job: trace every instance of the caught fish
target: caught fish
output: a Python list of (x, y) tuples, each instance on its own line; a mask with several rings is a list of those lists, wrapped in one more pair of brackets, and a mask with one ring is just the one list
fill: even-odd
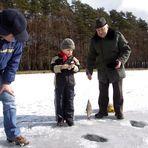
[(90, 116), (92, 113), (92, 106), (90, 102), (90, 100), (88, 100), (86, 108), (87, 117), (90, 121)]

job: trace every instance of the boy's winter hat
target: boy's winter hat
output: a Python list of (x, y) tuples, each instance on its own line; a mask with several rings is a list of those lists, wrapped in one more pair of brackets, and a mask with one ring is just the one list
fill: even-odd
[(99, 28), (100, 28), (107, 24), (107, 23), (104, 17), (102, 17), (96, 20), (96, 29)]
[(11, 33), (13, 34), (16, 40), (23, 42), (28, 40), (28, 32), (26, 30), (27, 26), (27, 22), (25, 18), (18, 10), (14, 9), (5, 9), (1, 12), (0, 13), (0, 35), (7, 35)]
[(65, 38), (62, 42), (61, 45), (61, 49), (60, 47), (61, 50), (66, 49), (70, 49), (75, 50), (75, 45), (73, 40), (69, 38)]

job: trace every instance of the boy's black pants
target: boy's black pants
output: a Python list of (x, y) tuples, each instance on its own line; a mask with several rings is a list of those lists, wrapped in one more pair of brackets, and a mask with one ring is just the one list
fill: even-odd
[[(112, 82), (113, 90), (113, 102), (115, 113), (116, 115), (121, 114), (122, 114), (123, 110), (123, 99), (122, 84), (122, 78), (121, 80), (117, 81), (113, 83)], [(99, 81), (99, 92), (100, 90), (99, 98), (98, 102), (100, 110), (98, 111), (103, 114), (106, 113), (107, 113), (107, 108), (109, 101), (109, 83), (110, 82), (106, 83)]]
[(61, 85), (55, 88), (55, 104), (56, 114), (57, 118), (61, 116), (63, 118), (66, 120), (67, 119), (73, 119), (74, 113), (74, 103), (73, 105), (74, 97), (74, 87), (73, 85), (69, 86), (71, 85), (63, 85), (65, 84)]

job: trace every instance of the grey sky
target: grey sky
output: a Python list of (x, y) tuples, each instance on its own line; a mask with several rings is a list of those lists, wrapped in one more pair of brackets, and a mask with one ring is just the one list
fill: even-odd
[[(118, 10), (116, 11), (121, 11), (125, 12), (128, 11), (133, 13), (133, 14), (138, 18), (136, 19), (141, 18), (147, 21), (148, 23), (148, 10), (147, 6), (148, 4), (148, 0), (79, 0), (83, 3), (85, 3), (96, 9), (97, 8), (104, 7), (107, 12), (113, 9)], [(71, 2), (71, 0), (68, 0), (68, 2)]]

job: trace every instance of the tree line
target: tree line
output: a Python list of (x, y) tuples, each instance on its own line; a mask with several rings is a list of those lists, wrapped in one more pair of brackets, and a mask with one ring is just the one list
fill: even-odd
[(73, 39), (76, 45), (76, 49), (73, 54), (79, 59), (81, 64), (81, 68), (84, 69), (85, 68), (86, 58), (89, 48), (90, 38), (94, 35), (95, 31), (95, 22), (96, 18), (103, 16), (105, 17), (110, 27), (117, 30), (121, 31), (129, 42), (129, 44), (132, 50), (131, 56), (126, 64), (126, 67), (131, 68), (148, 68), (148, 49), (147, 51), (148, 43), (148, 23), (144, 20), (133, 15), (132, 12), (127, 12), (112, 10), (107, 13), (104, 8), (93, 9), (90, 5), (84, 4), (79, 1), (74, 1), (71, 6), (66, 0), (0, 0), (0, 9), (9, 8), (16, 8), (23, 12), (27, 20), (28, 24), (29, 40), (25, 44), (25, 46), (20, 65), (19, 70), (49, 70), (49, 66), (51, 58), (57, 53), (60, 47), (60, 44), (63, 39), (69, 37)]

